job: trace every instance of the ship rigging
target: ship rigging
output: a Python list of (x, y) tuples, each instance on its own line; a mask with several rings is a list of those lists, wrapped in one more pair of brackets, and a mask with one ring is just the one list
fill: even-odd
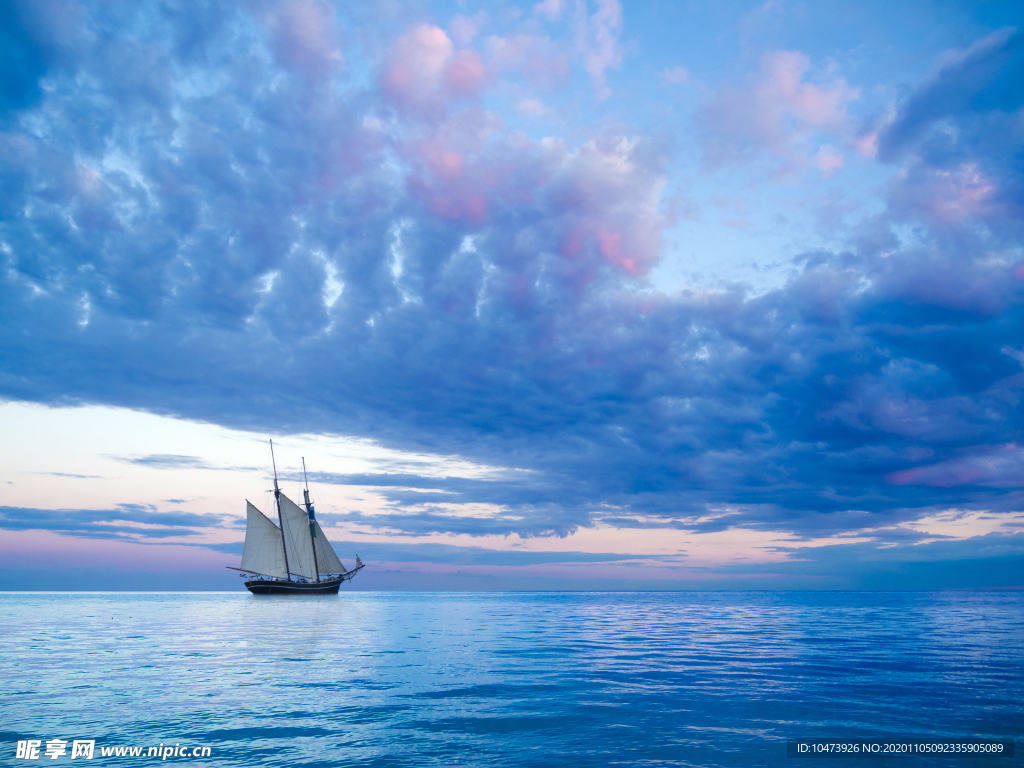
[(354, 569), (346, 570), (315, 518), (314, 506), (310, 498), (305, 462), (303, 457), (304, 492), (304, 509), (289, 499), (279, 487), (271, 440), (271, 455), (274, 472), (274, 492), (278, 521), (277, 525), (247, 500), (247, 526), (241, 568), (231, 568), (252, 576), (244, 584), (252, 594), (336, 594), (341, 584), (352, 579), (364, 566), (357, 554)]

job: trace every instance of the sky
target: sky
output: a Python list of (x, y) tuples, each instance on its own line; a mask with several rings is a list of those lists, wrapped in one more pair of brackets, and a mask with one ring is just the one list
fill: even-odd
[(0, 572), (6, 589), (237, 589), (246, 498), (267, 511), (272, 504), (271, 438), (284, 493), (300, 501), (303, 458), (319, 520), (346, 564), (358, 553), (368, 566), (351, 585), (359, 589), (916, 589), (1024, 588), (1024, 6), (1014, 2), (502, 2), (78, 2), (0, 2), (0, 407)]

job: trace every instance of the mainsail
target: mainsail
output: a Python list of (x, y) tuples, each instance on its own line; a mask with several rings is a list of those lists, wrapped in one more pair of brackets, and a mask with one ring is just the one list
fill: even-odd
[[(316, 520), (310, 521), (307, 513), (281, 492), (279, 498), (281, 517), (285, 532), (284, 543), (287, 548), (287, 560), (289, 573), (316, 581), (319, 573), (328, 574), (343, 574), (347, 572)], [(276, 525), (247, 501), (247, 529), (241, 569), (266, 575), (287, 578), (281, 532)]]
[(277, 526), (247, 500), (247, 522), (245, 540), (241, 566), (243, 570), (274, 577), (287, 578), (285, 567), (281, 533)]
[(285, 534), (285, 544), (287, 548), (288, 568), (292, 574), (315, 580), (317, 579), (317, 569), (314, 563), (314, 553), (307, 513), (289, 499), (284, 493), (279, 493), (280, 510)]

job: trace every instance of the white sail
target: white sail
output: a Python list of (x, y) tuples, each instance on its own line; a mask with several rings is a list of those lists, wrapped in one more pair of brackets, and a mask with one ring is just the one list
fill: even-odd
[(317, 565), (321, 573), (345, 573), (346, 570), (324, 534), (318, 522), (314, 521), (313, 525), (315, 530), (314, 545), (316, 555)]
[(315, 580), (317, 576), (316, 569), (314, 565), (314, 554), (307, 513), (293, 502), (282, 493), (279, 497), (281, 514), (284, 530), (287, 553), (288, 569), (293, 574)]
[(247, 525), (241, 565), (242, 570), (264, 575), (285, 578), (286, 574), (283, 554), (281, 533), (277, 526), (250, 503), (247, 500)]

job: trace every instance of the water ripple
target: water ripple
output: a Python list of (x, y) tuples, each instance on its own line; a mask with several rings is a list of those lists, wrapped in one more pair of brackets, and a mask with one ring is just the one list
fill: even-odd
[[(1024, 593), (348, 593), (335, 598), (255, 598), (246, 594), (0, 594), (0, 700), (3, 704), (5, 750), (18, 738), (96, 738), (101, 745), (199, 744), (213, 747), (213, 758), (188, 762), (224, 766), (455, 766), (734, 766), (783, 764), (787, 736), (987, 736), (1005, 738), (1024, 736)], [(956, 760), (921, 759), (915, 765), (960, 765)]]

